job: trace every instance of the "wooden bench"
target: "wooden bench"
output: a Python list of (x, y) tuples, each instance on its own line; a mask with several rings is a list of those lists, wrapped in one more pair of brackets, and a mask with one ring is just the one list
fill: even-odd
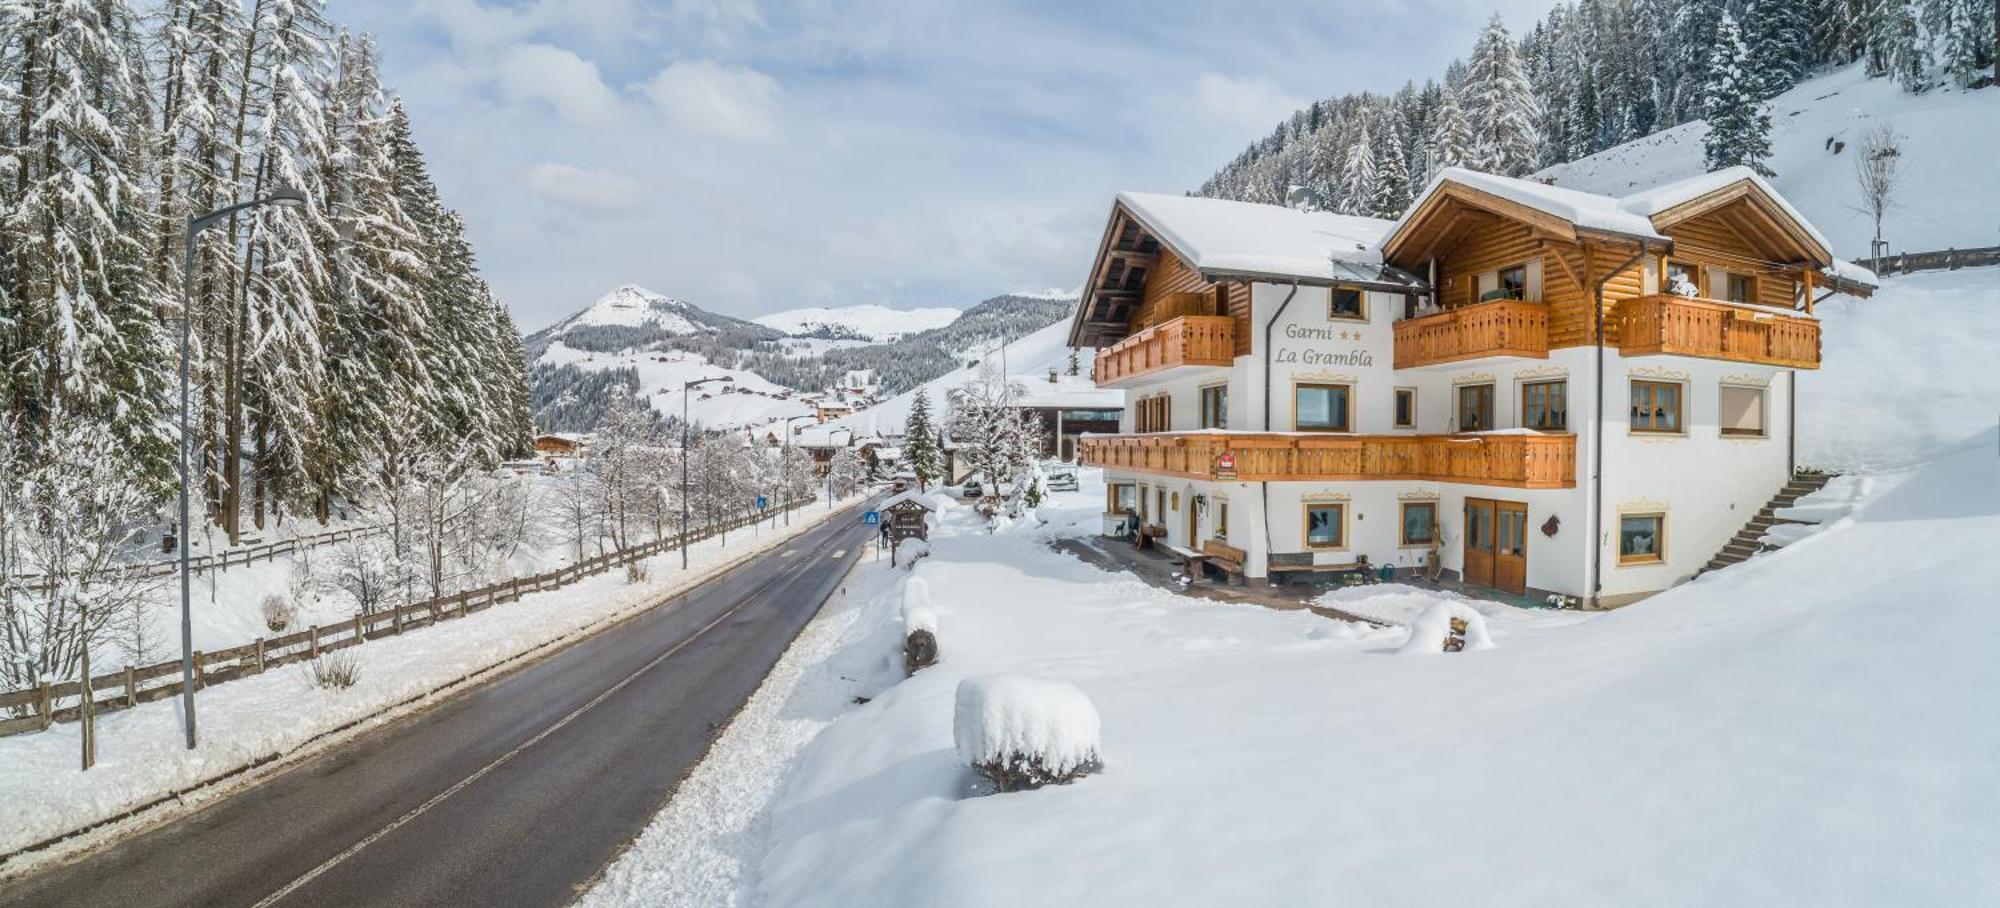
[(1296, 573), (1322, 573), (1352, 575), (1362, 582), (1368, 582), (1372, 577), (1373, 568), (1364, 555), (1353, 562), (1329, 563), (1322, 564), (1314, 562), (1314, 552), (1291, 552), (1287, 553), (1272, 553), (1269, 558), (1268, 569), (1272, 585), (1281, 585), (1285, 575)]
[(1216, 539), (1209, 539), (1202, 542), (1201, 551), (1205, 557), (1203, 563), (1219, 570), (1225, 575), (1225, 581), (1240, 584), (1245, 580), (1245, 564), (1247, 560), (1247, 552)]
[(1162, 542), (1159, 547), (1167, 554), (1192, 578), (1198, 579), (1203, 576), (1201, 565), (1209, 557), (1201, 552), (1168, 543)]
[(1167, 536), (1168, 532), (1164, 526), (1156, 525), (1142, 525), (1139, 529), (1135, 542), (1137, 547), (1143, 549), (1150, 548), (1155, 545), (1154, 540), (1163, 539)]

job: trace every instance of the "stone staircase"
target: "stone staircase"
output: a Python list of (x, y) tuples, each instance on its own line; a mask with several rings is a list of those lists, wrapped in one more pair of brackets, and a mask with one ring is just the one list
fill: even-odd
[(1775, 510), (1790, 506), (1800, 498), (1825, 486), (1834, 474), (1805, 472), (1800, 471), (1759, 511), (1745, 525), (1700, 572), (1705, 573), (1745, 561), (1754, 555), (1772, 548), (1759, 541), (1775, 524), (1792, 522), (1776, 517)]

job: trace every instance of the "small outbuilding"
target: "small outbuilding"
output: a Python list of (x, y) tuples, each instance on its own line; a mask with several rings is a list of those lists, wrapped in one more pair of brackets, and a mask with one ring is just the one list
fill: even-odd
[(914, 491), (905, 491), (884, 501), (880, 508), (884, 516), (884, 531), (893, 547), (900, 544), (904, 539), (927, 539), (928, 527), (927, 517), (936, 510), (926, 497)]

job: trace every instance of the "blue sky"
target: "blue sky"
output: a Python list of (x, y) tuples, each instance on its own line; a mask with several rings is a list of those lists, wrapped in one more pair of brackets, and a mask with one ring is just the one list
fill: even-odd
[[(1000, 4), (913, 0), (669, 0), (525, 0), (349, 0), (331, 11), (343, 25), (375, 32), (383, 48), (385, 77), (404, 98), (447, 202), (466, 213), (485, 272), (526, 331), (542, 327), (628, 281), (742, 317), (809, 305), (963, 306), (1005, 291), (1074, 287), (1082, 281), (1112, 195), (1120, 190), (1186, 191), (1309, 98), (1357, 90), (1389, 91), (1465, 53), (1496, 1), (1235, 3), (1101, 2)], [(1515, 29), (1548, 7), (1550, 0), (1496, 0)]]

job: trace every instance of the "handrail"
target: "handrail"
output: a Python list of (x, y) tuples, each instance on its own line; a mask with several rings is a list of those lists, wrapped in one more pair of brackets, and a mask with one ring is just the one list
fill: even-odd
[(1232, 316), (1182, 315), (1135, 333), (1100, 351), (1093, 361), (1093, 379), (1097, 385), (1113, 384), (1179, 366), (1229, 366), (1234, 362), (1235, 348), (1234, 340), (1235, 320)]
[(1445, 363), (1487, 356), (1510, 356), (1546, 358), (1549, 346), (1548, 307), (1540, 302), (1519, 300), (1493, 300), (1399, 321), (1394, 324), (1394, 367), (1398, 369)]
[(1576, 482), (1576, 437), (1566, 433), (1435, 435), (1357, 435), (1322, 433), (1225, 433), (1199, 432), (1084, 436), (1078, 452), (1087, 465), (1197, 479), (1254, 482), (1401, 479), (1534, 488), (1572, 488)]
[(1791, 315), (1765, 307), (1669, 294), (1655, 294), (1622, 300), (1617, 307), (1618, 345), (1623, 356), (1667, 354), (1804, 369), (1817, 369), (1821, 358), (1821, 338), (1818, 320), (1800, 315)]

